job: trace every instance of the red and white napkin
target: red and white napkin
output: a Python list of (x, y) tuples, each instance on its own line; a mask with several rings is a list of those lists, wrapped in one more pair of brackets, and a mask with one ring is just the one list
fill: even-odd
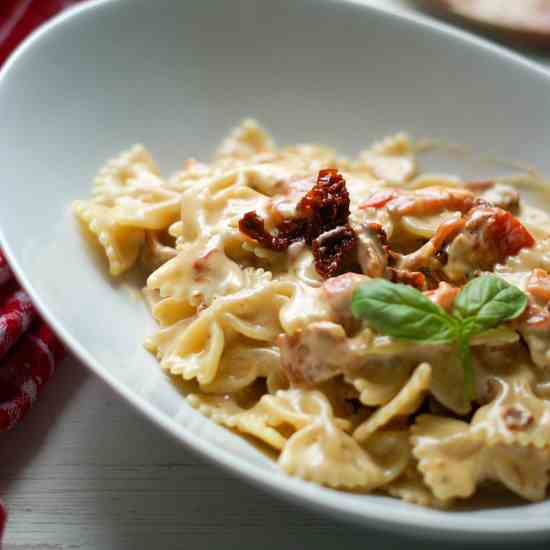
[[(15, 280), (3, 255), (0, 250), (0, 432), (12, 429), (23, 419), (40, 394), (45, 384), (50, 378), (64, 355), (63, 345), (46, 323), (41, 320), (28, 295)], [(5, 508), (0, 500), (0, 538), (4, 527), (6, 516)]]
[[(38, 397), (64, 355), (63, 344), (41, 319), (27, 294), (16, 281), (0, 249), (0, 433), (12, 429), (22, 420)], [(0, 66), (23, 39), (42, 23), (62, 10), (83, 0), (0, 0)], [(0, 499), (0, 546), (6, 519), (6, 510)]]

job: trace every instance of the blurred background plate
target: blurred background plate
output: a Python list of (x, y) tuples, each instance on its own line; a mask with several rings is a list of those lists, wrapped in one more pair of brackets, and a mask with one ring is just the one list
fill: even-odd
[(449, 21), (468, 25), (473, 30), (482, 32), (493, 38), (504, 40), (507, 44), (515, 46), (524, 46), (546, 50), (550, 48), (550, 0), (417, 0), (420, 5), (431, 10), (434, 14), (446, 17)]

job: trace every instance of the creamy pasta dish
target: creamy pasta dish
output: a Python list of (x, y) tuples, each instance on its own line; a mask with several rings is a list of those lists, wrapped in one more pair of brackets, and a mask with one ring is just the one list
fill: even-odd
[(351, 160), (317, 144), (279, 148), (253, 120), (245, 121), (229, 135), (209, 165), (190, 158), (173, 177), (163, 178), (148, 151), (138, 144), (107, 163), (98, 173), (91, 198), (75, 202), (75, 212), (85, 228), (102, 245), (114, 278), (139, 265), (147, 271), (144, 294), (159, 328), (144, 344), (168, 374), (188, 381), (193, 388), (186, 398), (192, 406), (216, 422), (273, 450), (282, 471), (335, 489), (385, 493), (421, 505), (441, 507), (472, 496), (485, 485), (497, 484), (530, 501), (544, 499), (550, 476), (550, 216), (526, 202), (523, 193), (543, 184), (533, 176), (477, 181), (419, 172), (415, 145), (402, 133), (375, 144)]

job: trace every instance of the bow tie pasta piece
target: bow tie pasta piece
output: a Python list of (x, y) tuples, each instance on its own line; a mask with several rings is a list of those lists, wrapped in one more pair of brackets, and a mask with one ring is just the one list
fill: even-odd
[(177, 255), (177, 251), (171, 243), (166, 245), (163, 241), (163, 232), (161, 231), (145, 230), (145, 244), (142, 249), (141, 254), (141, 264), (149, 273), (157, 269), (166, 262), (173, 258)]
[[(250, 339), (268, 342), (273, 342), (282, 329), (279, 320), (279, 313), (281, 308), (288, 300), (286, 284), (277, 282), (266, 282), (264, 289), (260, 294), (266, 297), (265, 303), (256, 295), (256, 291), (250, 291), (246, 289), (240, 292), (241, 298), (236, 293), (228, 297), (224, 297), (225, 303), (218, 300), (216, 306), (220, 305), (220, 318), (226, 331), (229, 329), (233, 332)], [(228, 307), (223, 307), (226, 303)]]
[[(259, 191), (279, 181), (277, 176), (262, 174), (257, 170), (236, 169), (197, 182), (186, 190), (181, 196), (181, 214), (182, 224), (177, 226), (177, 245), (212, 236), (219, 236), (224, 243), (235, 241), (234, 249), (236, 244), (244, 250), (235, 250), (244, 260), (253, 257), (253, 253), (244, 246), (253, 244), (239, 231), (238, 222), (246, 213), (254, 210), (260, 212), (268, 221), (272, 218), (269, 211), (271, 200), (270, 196)], [(278, 259), (281, 254), (270, 255)]]
[(272, 153), (276, 150), (272, 139), (262, 127), (253, 119), (246, 119), (236, 128), (231, 133), (221, 144), (216, 154), (216, 159), (220, 160), (224, 159), (235, 160), (246, 160), (260, 154)]
[(425, 483), (418, 469), (416, 461), (411, 460), (402, 474), (397, 478), (385, 486), (384, 489), (389, 495), (399, 498), (406, 502), (421, 506), (441, 509), (448, 507), (447, 503), (436, 498), (429, 487)]
[(497, 376), (491, 380), (496, 396), (492, 401), (478, 409), (471, 420), (472, 429), (482, 430), (488, 445), (493, 446), (501, 443), (525, 447), (530, 446), (537, 448), (543, 448), (550, 447), (550, 401), (541, 399), (534, 394), (531, 386), (534, 381), (532, 373), (527, 365), (523, 364), (516, 367), (513, 374)]
[(454, 419), (428, 415), (420, 415), (412, 428), (412, 437), (413, 453), (418, 461), (418, 469), (422, 473), (425, 482), (432, 490), (436, 498), (442, 501), (447, 501), (459, 497), (465, 498), (471, 496), (475, 492), (477, 484), (483, 474), (484, 461), (482, 453), (484, 442), (480, 434), (471, 432), (467, 423)]
[(125, 186), (130, 181), (137, 178), (141, 172), (156, 175), (160, 173), (150, 153), (146, 150), (144, 146), (138, 144), (121, 153), (116, 157), (110, 160), (102, 167), (97, 176), (94, 183), (94, 196), (116, 196)]
[(400, 229), (401, 229), (412, 237), (427, 239), (431, 239), (436, 233), (438, 229), (443, 224), (447, 222), (451, 223), (456, 217), (455, 213), (448, 210), (441, 211), (442, 212), (428, 216), (403, 216), (399, 218)]
[(181, 320), (195, 315), (196, 311), (196, 307), (190, 304), (187, 300), (173, 297), (161, 298), (157, 290), (146, 289), (144, 290), (149, 294), (156, 294), (157, 296), (155, 303), (150, 304), (151, 312), (154, 317), (161, 327), (167, 327)]
[(183, 169), (176, 172), (168, 179), (168, 183), (171, 188), (184, 192), (196, 182), (211, 177), (217, 172), (213, 165), (206, 164), (193, 158), (188, 158), (183, 165)]
[(288, 255), (286, 259), (286, 267), (288, 275), (292, 278), (295, 278), (297, 282), (306, 286), (316, 288), (320, 287), (323, 281), (315, 267), (315, 263), (313, 254), (310, 248), (303, 243), (298, 242), (291, 245), (288, 250)]
[(200, 305), (209, 306), (215, 297), (232, 293), (241, 289), (244, 283), (243, 270), (238, 264), (226, 256), (221, 239), (217, 235), (207, 239), (200, 239), (194, 242), (182, 245), (176, 256), (161, 266), (147, 278), (147, 287), (151, 290), (158, 290), (161, 297), (169, 297), (186, 302), (191, 306), (196, 307)]
[(548, 448), (542, 449), (531, 447), (518, 447), (506, 445), (498, 445), (486, 452), (487, 457), (485, 467), (487, 477), (499, 481), (513, 492), (530, 501), (539, 501), (545, 498), (549, 481), (550, 459), (550, 452)]
[(202, 310), (188, 322), (182, 322), (178, 329), (171, 330), (169, 326), (149, 339), (149, 349), (160, 350), (158, 343), (173, 336), (172, 344), (163, 348), (166, 350), (161, 359), (161, 367), (174, 375), (181, 375), (186, 381), (195, 378), (201, 384), (211, 384), (216, 376), (224, 349), (236, 338), (247, 338), (258, 341), (271, 341), (281, 330), (278, 320), (279, 309), (287, 298), (288, 284), (276, 282), (267, 282), (252, 289), (245, 289), (226, 296), (219, 296), (211, 306)]
[(317, 422), (298, 431), (291, 437), (284, 447), (278, 461), (281, 468), (289, 474), (294, 475), (306, 480), (336, 488), (341, 487), (349, 488), (362, 487), (374, 488), (381, 484), (381, 475), (380, 471), (355, 440), (351, 436), (340, 430), (330, 423)]
[(95, 236), (105, 252), (108, 262), (111, 275), (118, 276), (132, 267), (135, 263), (138, 257), (145, 238), (145, 234), (143, 229), (120, 225), (113, 217), (111, 209), (91, 201), (75, 201), (74, 206), (75, 214), (91, 234)]
[(286, 147), (280, 151), (281, 156), (288, 162), (298, 169), (302, 168), (310, 172), (317, 172), (320, 170), (328, 168), (335, 168), (339, 170), (344, 170), (350, 166), (350, 163), (344, 158), (338, 156), (335, 150), (325, 146), (313, 144), (299, 144), (291, 147)]
[(271, 417), (279, 419), (281, 423), (291, 425), (295, 429), (300, 429), (316, 421), (320, 418), (331, 418), (339, 429), (348, 430), (350, 426), (347, 420), (338, 418), (334, 418), (334, 414), (330, 403), (324, 394), (315, 390), (290, 389), (285, 391), (278, 391), (274, 396), (266, 395), (260, 401), (264, 409)]
[(367, 169), (377, 179), (396, 184), (403, 184), (413, 178), (416, 173), (416, 161), (409, 138), (406, 134), (401, 133), (394, 136), (391, 136), (378, 143), (374, 144), (371, 149), (365, 151), (360, 154), (360, 163), (356, 166)]
[[(272, 342), (280, 331), (280, 325), (277, 317), (272, 310), (268, 308), (264, 308), (263, 310), (248, 316), (249, 318), (242, 316), (241, 317), (229, 312), (224, 313), (221, 317), (223, 321), (224, 327), (230, 328), (235, 332), (243, 336), (256, 340), (268, 342)], [(277, 309), (281, 304), (285, 302), (285, 298), (281, 296), (277, 296), (274, 304)]]
[(453, 419), (426, 415), (419, 417), (412, 429), (413, 454), (419, 460), (419, 471), (424, 475), (424, 480), (439, 500), (449, 501), (455, 498), (466, 498), (474, 493), (478, 484), (486, 479), (498, 481), (525, 499), (536, 501), (544, 498), (549, 481), (550, 459), (550, 447), (541, 448), (500, 443), (490, 446), (485, 441), (484, 430)]
[(409, 380), (391, 401), (378, 409), (362, 424), (354, 431), (353, 436), (357, 440), (363, 442), (370, 438), (375, 432), (395, 418), (407, 416), (417, 410), (426, 394), (429, 388), (432, 374), (432, 367), (427, 363), (422, 363), (416, 369)]
[(158, 292), (159, 299), (151, 307), (153, 315), (161, 325), (167, 325), (185, 316), (194, 314), (196, 309), (208, 306), (218, 297), (234, 293), (247, 288), (258, 288), (271, 281), (273, 274), (261, 268), (242, 268), (235, 262), (227, 257), (217, 238), (213, 237), (208, 242), (200, 241), (183, 245), (175, 257), (165, 263), (150, 275), (147, 281), (147, 292), (151, 293)]
[(153, 336), (146, 338), (145, 343), (145, 348), (157, 357), (157, 359), (161, 360), (166, 356), (170, 356), (178, 342), (178, 338), (181, 334), (192, 322), (194, 318), (192, 317), (188, 317), (175, 322), (157, 331)]
[(387, 363), (367, 362), (364, 368), (359, 371), (355, 371), (351, 370), (344, 375), (345, 381), (354, 387), (359, 394), (359, 399), (362, 404), (368, 407), (374, 407), (387, 404), (397, 395), (410, 377), (412, 366), (403, 362), (396, 361), (389, 367)]
[(471, 409), (471, 403), (466, 397), (464, 389), (464, 371), (458, 358), (450, 353), (443, 355), (434, 353), (431, 362), (433, 368), (430, 389), (431, 394), (443, 405), (448, 409), (459, 415), (465, 415), (469, 413)]
[(284, 388), (287, 383), (280, 366), (280, 354), (277, 347), (265, 347), (255, 346), (238, 341), (234, 346), (224, 350), (216, 377), (211, 383), (200, 386), (201, 391), (210, 394), (225, 394), (234, 393), (250, 385), (259, 377), (267, 379), (267, 387), (273, 391)]
[(265, 412), (255, 406), (251, 409), (247, 410), (240, 407), (231, 396), (208, 395), (189, 394), (187, 399), (191, 406), (215, 422), (228, 428), (237, 430), (242, 433), (254, 436), (276, 450), (279, 450), (283, 448), (287, 440), (279, 431), (269, 425), (269, 420)]
[(234, 227), (238, 227), (238, 220), (248, 211), (259, 208), (263, 211), (267, 210), (269, 197), (258, 191), (257, 173), (240, 169), (212, 178), (199, 191), (196, 186), (189, 190), (185, 195), (199, 192), (199, 197), (202, 201), (202, 205), (205, 211), (205, 220), (209, 226), (214, 226), (223, 220), (224, 225), (228, 223)]
[(196, 378), (200, 384), (207, 384), (213, 381), (216, 375), (225, 344), (224, 332), (219, 322), (208, 318), (202, 317), (182, 327), (160, 363), (161, 367), (172, 374), (182, 376), (184, 380), (190, 380)]
[(343, 431), (349, 428), (349, 423), (334, 417), (331, 405), (325, 396), (319, 391), (292, 390), (279, 391), (275, 396), (264, 396), (255, 408), (262, 408), (271, 420), (276, 419), (281, 424), (292, 426), (296, 431), (284, 446), (279, 462), (287, 473), (334, 487), (358, 487), (373, 488), (389, 482), (399, 476), (409, 461), (408, 437), (406, 432), (386, 432), (375, 435), (365, 449)]
[(168, 190), (162, 186), (162, 181), (154, 176), (147, 175), (148, 180), (154, 177), (156, 181), (140, 181), (130, 184), (115, 197), (110, 197), (105, 202), (111, 203), (112, 214), (120, 224), (154, 230), (163, 229), (178, 220), (180, 211), (181, 193)]
[(409, 448), (406, 432), (379, 432), (363, 447), (349, 435), (337, 427), (330, 418), (324, 418), (297, 431), (285, 445), (279, 459), (280, 466), (289, 474), (298, 476), (304, 479), (335, 488), (361, 488), (367, 490), (373, 490), (386, 484), (398, 477), (405, 469), (409, 461)]
[(111, 274), (119, 275), (134, 265), (145, 239), (144, 229), (163, 229), (176, 220), (179, 213), (181, 194), (168, 188), (158, 175), (158, 170), (148, 152), (141, 146), (137, 145), (106, 164), (96, 179), (93, 197), (86, 201), (76, 201), (74, 205), (76, 214), (97, 238), (105, 250), (108, 259)]
[(349, 423), (342, 419), (334, 419), (330, 405), (324, 396), (320, 392), (296, 390), (282, 390), (273, 395), (264, 395), (251, 409), (245, 409), (239, 406), (232, 395), (200, 395), (192, 394), (188, 396), (188, 400), (192, 406), (218, 423), (225, 426), (256, 437), (276, 449), (283, 449), (288, 439), (288, 434), (307, 426), (316, 421), (320, 412), (333, 421), (336, 429), (347, 428)]
[(381, 471), (382, 484), (385, 485), (394, 481), (403, 475), (411, 461), (412, 457), (408, 429), (396, 429), (394, 430), (385, 430), (377, 432), (370, 437), (369, 440), (361, 445), (368, 455), (374, 461)]
[(172, 189), (170, 185), (159, 177), (157, 168), (149, 153), (141, 145), (137, 145), (107, 163), (97, 176), (95, 183), (93, 201), (110, 208), (114, 219), (120, 224), (151, 229), (162, 229), (177, 220), (179, 213), (181, 194), (177, 189)]

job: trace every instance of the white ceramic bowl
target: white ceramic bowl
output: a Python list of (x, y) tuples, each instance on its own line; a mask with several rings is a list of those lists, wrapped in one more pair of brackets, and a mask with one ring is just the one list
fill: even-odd
[(100, 260), (85, 247), (68, 208), (73, 199), (88, 196), (93, 176), (104, 160), (138, 140), (149, 146), (167, 174), (189, 156), (208, 158), (220, 138), (244, 116), (256, 116), (283, 142), (314, 140), (330, 143), (350, 153), (387, 133), (403, 128), (420, 137), (429, 136), (465, 143), (505, 158), (531, 162), (550, 174), (550, 76), (538, 67), (488, 43), (419, 18), (401, 18), (356, 3), (324, 0), (249, 0), (185, 2), (178, 0), (95, 1), (66, 13), (33, 35), (12, 57), (0, 74), (1, 168), (0, 220), (2, 241), (19, 277), (46, 317), (81, 360), (160, 427), (205, 456), (273, 492), (366, 525), (419, 534), (484, 538), (540, 536), (550, 533), (550, 502), (477, 511), (441, 512), (416, 507), (384, 497), (346, 494), (322, 488), (282, 475), (271, 462), (242, 439), (217, 426), (190, 409), (141, 344), (152, 325), (143, 305), (106, 277)]

